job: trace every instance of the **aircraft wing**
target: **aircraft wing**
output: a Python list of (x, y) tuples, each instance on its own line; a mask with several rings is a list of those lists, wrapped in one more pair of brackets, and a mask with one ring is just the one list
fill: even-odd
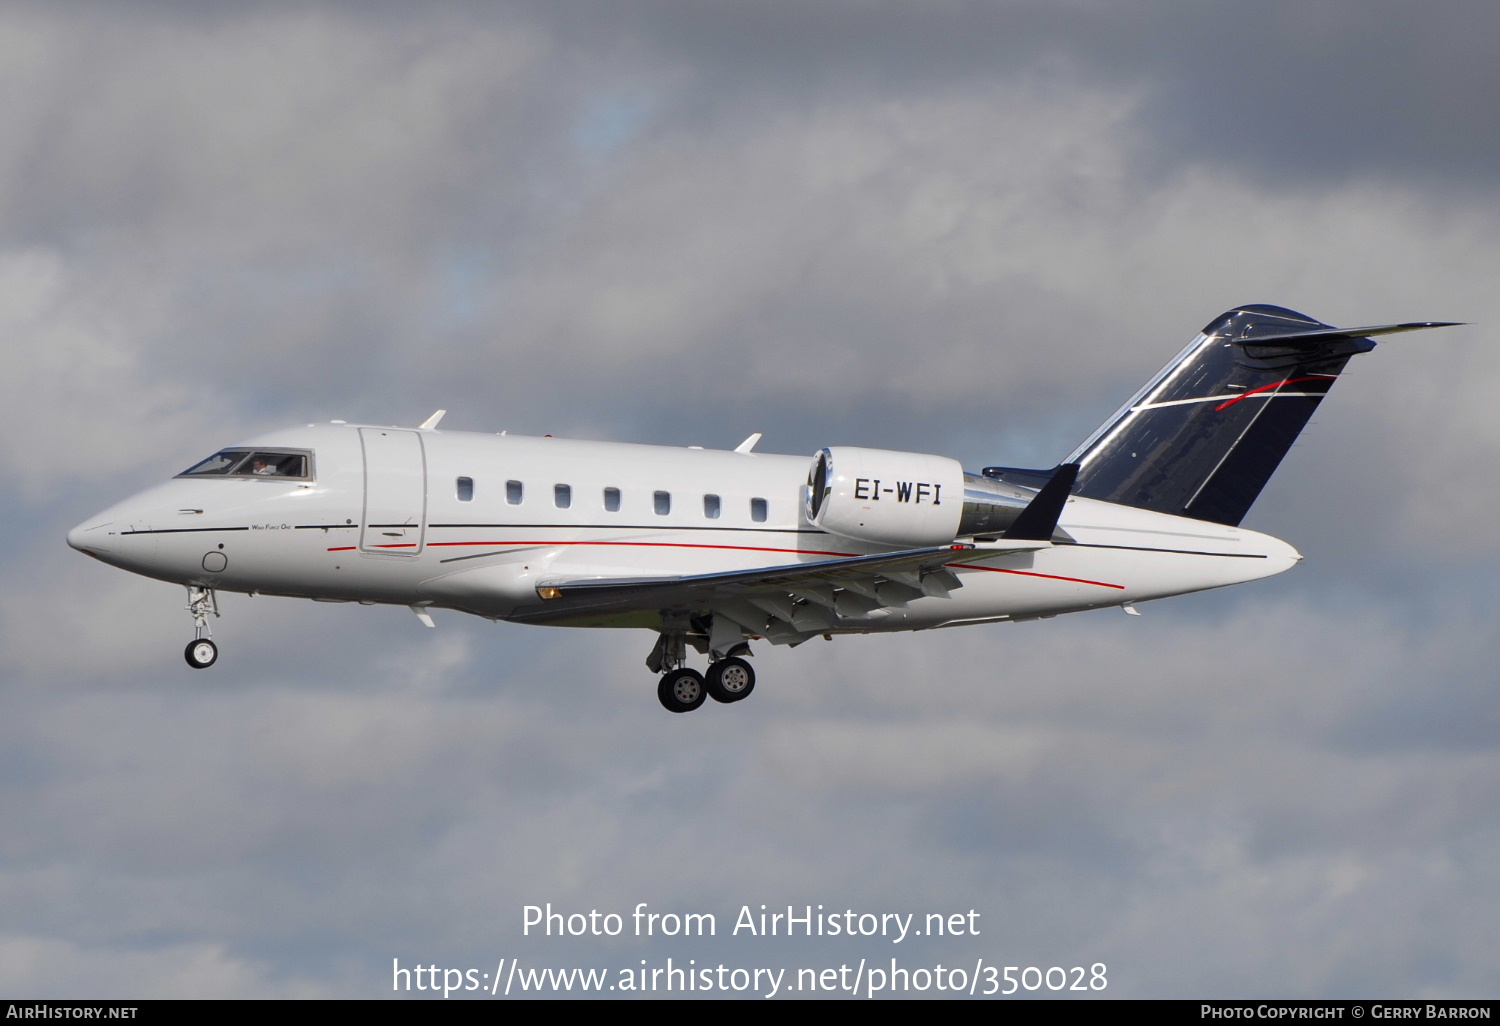
[(957, 576), (944, 568), (948, 562), (976, 560), (1050, 547), (1049, 540), (1003, 539), (993, 544), (958, 543), (862, 556), (854, 556), (763, 568), (690, 575), (652, 577), (551, 579), (537, 584), (538, 605), (510, 617), (515, 620), (546, 622), (564, 618), (643, 608), (715, 611), (759, 633), (767, 633), (768, 618), (792, 627), (799, 635), (819, 633), (833, 627), (836, 614), (852, 615), (883, 606), (901, 606), (920, 596), (943, 596), (962, 585)]

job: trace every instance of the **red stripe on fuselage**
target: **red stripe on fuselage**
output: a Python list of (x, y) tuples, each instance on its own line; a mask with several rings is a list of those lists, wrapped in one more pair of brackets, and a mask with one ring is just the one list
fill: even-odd
[[(842, 557), (852, 557), (862, 554), (830, 551), (780, 548), (700, 544), (694, 543), (663, 543), (600, 541), (485, 540), (481, 541), (446, 542), (428, 542), (427, 547), (498, 546), (530, 546), (543, 547), (578, 546), (657, 547), (787, 553)], [(415, 543), (396, 543), (373, 546), (377, 548), (388, 548), (415, 547)], [(329, 551), (344, 551), (355, 547), (329, 548)]]
[[(496, 540), (492, 541), (430, 542), (427, 547), (482, 546), (535, 546), (539, 547), (574, 546), (656, 547), (786, 553), (851, 558), (862, 554), (831, 551), (686, 543), (665, 543), (598, 541)], [(1025, 571), (949, 562), (948, 566), (964, 569), (1011, 574), (1077, 583), (1123, 590), (1125, 585)], [(400, 543), (375, 546), (381, 548), (415, 547), (414, 543)], [(355, 547), (330, 548), (328, 551), (349, 551)]]
[(948, 564), (948, 566), (981, 571), (1028, 576), (1090, 585), (1124, 590), (1125, 585), (1097, 581), (1002, 568), (989, 567), (955, 563)]

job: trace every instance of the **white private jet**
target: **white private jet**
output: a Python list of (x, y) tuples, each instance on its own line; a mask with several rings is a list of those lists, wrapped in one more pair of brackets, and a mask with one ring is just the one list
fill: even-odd
[[(527, 624), (650, 629), (658, 635), (647, 659), (663, 706), (674, 713), (745, 698), (755, 685), (749, 642), (795, 645), (815, 637), (1025, 620), (1161, 598), (1263, 578), (1285, 571), (1301, 558), (1291, 545), (1237, 526), (1351, 355), (1374, 349), (1370, 336), (1454, 324), (1428, 321), (1339, 330), (1280, 307), (1252, 304), (1218, 317), (1056, 469), (986, 468), (977, 476), (946, 457), (834, 445), (809, 458), (756, 453), (757, 433), (732, 451), (437, 431), (441, 410), (417, 429), (332, 423), (272, 432), (218, 452), (182, 473), (86, 520), (67, 534), (70, 546), (109, 564), (186, 587), (197, 636), (184, 653), (191, 667), (206, 668), (218, 659), (209, 626), (218, 590), (408, 607), (429, 627), (434, 606)], [(686, 666), (688, 647), (710, 658), (706, 675)]]

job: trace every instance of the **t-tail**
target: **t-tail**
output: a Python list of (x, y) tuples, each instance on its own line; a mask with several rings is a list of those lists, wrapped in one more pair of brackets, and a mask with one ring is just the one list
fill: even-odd
[[(1063, 462), (1080, 465), (1072, 494), (1114, 503), (1229, 525), (1238, 525), (1351, 357), (1376, 348), (1372, 336), (1450, 325), (1458, 322), (1420, 322), (1338, 329), (1287, 309), (1268, 305), (1250, 305), (1231, 310), (1213, 321), (1174, 359)], [(1036, 487), (1053, 472), (994, 467), (983, 470), (988, 477)]]

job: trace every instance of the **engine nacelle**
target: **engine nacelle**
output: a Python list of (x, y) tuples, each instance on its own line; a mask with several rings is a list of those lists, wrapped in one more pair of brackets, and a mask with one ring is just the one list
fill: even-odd
[(820, 450), (813, 459), (808, 481), (807, 518), (814, 526), (843, 537), (880, 544), (909, 547), (943, 544), (957, 538), (964, 506), (964, 471), (958, 461), (933, 455), (853, 447), (833, 447)]

